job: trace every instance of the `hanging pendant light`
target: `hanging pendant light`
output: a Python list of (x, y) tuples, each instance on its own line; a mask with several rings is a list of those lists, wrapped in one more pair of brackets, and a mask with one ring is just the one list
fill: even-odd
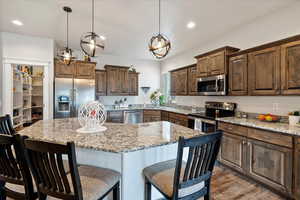
[(102, 38), (94, 32), (94, 17), (95, 19), (94, 13), (95, 5), (94, 0), (92, 0), (92, 31), (84, 34), (81, 38), (80, 43), (81, 48), (83, 52), (87, 55), (91, 57), (95, 57), (96, 52), (97, 48), (105, 49), (104, 48), (104, 42)]
[(69, 13), (73, 12), (71, 11), (73, 10), (69, 7), (63, 7), (63, 9), (67, 14), (67, 34), (66, 38), (67, 42), (66, 47), (65, 47), (59, 51), (58, 56), (59, 58), (64, 64), (69, 65), (72, 61), (73, 60), (76, 58), (72, 56), (72, 49), (70, 49), (68, 45), (69, 45), (68, 43), (69, 37), (68, 39), (69, 29)]
[(166, 57), (169, 52), (171, 47), (171, 43), (170, 41), (165, 35), (161, 34), (160, 30), (161, 26), (161, 0), (159, 0), (159, 31), (158, 35), (154, 36), (150, 39), (149, 48), (149, 49), (154, 56), (158, 59), (162, 59), (162, 58)]

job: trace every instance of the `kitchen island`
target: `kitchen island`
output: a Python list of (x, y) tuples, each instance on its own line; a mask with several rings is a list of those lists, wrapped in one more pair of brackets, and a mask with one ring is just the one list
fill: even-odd
[[(133, 125), (124, 124), (106, 123), (107, 130), (103, 132), (90, 134), (77, 133), (76, 130), (80, 127), (77, 119), (73, 118), (68, 119), (60, 119), (40, 121), (33, 125), (19, 132), (22, 135), (26, 135), (31, 138), (50, 142), (63, 143), (70, 141), (74, 141), (76, 148), (77, 160), (79, 164), (85, 164), (112, 169), (118, 171), (122, 174), (121, 186), (122, 200), (140, 200), (144, 198), (144, 180), (142, 174), (143, 168), (152, 164), (176, 158), (177, 148), (177, 142), (180, 136), (187, 138), (195, 137), (204, 133), (187, 128), (167, 122), (160, 122), (144, 123)], [(160, 198), (159, 194), (153, 189), (153, 198)]]

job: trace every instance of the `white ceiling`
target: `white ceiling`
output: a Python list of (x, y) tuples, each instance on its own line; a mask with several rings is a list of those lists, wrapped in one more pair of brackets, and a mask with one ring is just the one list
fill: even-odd
[[(277, 12), (284, 7), (290, 6), (298, 0), (185, 0), (162, 0), (162, 32), (169, 37), (172, 43), (172, 48), (169, 57), (195, 47), (207, 41), (210, 41), (224, 33), (274, 12)], [(72, 48), (79, 49), (79, 40), (81, 35), (86, 32), (90, 31), (91, 23), (91, 0), (0, 0), (0, 30), (5, 31), (54, 38), (58, 44), (64, 45), (66, 17), (62, 9), (63, 6), (69, 6), (74, 10), (70, 17), (70, 45)], [(158, 19), (157, 15), (158, 11), (158, 0), (95, 0), (96, 6), (96, 23), (95, 25), (96, 33), (108, 37), (105, 42), (106, 46), (104, 53), (144, 59), (153, 59), (147, 48), (148, 41), (158, 30)], [(192, 30), (186, 29), (186, 23), (192, 20), (196, 22), (197, 26)], [(25, 24), (19, 28), (10, 22), (15, 19), (19, 19)]]

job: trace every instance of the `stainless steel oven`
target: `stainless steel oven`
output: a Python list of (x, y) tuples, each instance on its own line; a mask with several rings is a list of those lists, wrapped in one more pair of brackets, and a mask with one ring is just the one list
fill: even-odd
[(227, 91), (226, 82), (226, 75), (219, 75), (217, 76), (213, 76), (209, 77), (199, 78), (197, 82), (197, 87), (198, 93), (199, 95), (210, 96), (222, 96), (226, 95), (226, 89)]

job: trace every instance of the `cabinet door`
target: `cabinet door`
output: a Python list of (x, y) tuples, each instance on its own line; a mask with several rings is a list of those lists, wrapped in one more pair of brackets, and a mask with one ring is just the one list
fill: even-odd
[(120, 82), (119, 69), (117, 68), (113, 68), (113, 67), (111, 68), (107, 68), (107, 94), (110, 95), (119, 95), (121, 92), (121, 86)]
[(134, 96), (138, 96), (138, 73), (131, 73), (131, 71), (128, 75), (128, 87), (129, 95)]
[(177, 95), (176, 92), (176, 85), (177, 75), (177, 71), (173, 71), (175, 72), (171, 72), (171, 94), (172, 96), (176, 96)]
[(161, 121), (169, 121), (169, 113), (166, 111), (161, 111)]
[(281, 90), (282, 94), (291, 95), (299, 95), (300, 93), (300, 41), (295, 41), (297, 42), (292, 42), (281, 46)]
[(178, 71), (177, 72), (176, 89), (176, 94), (179, 95), (187, 95), (188, 89), (188, 73), (187, 68), (183, 69), (182, 69)]
[(95, 76), (96, 85), (95, 90), (96, 88), (96, 94), (98, 95), (105, 96), (106, 94), (106, 81), (107, 83), (106, 75), (106, 71), (104, 70), (96, 70), (96, 78)]
[(73, 63), (69, 64), (71, 65), (66, 65), (62, 63), (59, 61), (55, 61), (55, 77), (58, 78), (73, 78), (74, 74), (74, 72), (75, 64)]
[(195, 66), (189, 67), (188, 70), (188, 95), (197, 95), (197, 69), (196, 64)]
[(295, 161), (294, 166), (294, 177), (295, 175), (294, 184), (294, 195), (296, 200), (300, 200), (300, 168), (300, 138), (298, 137), (299, 138), (295, 138), (295, 150), (294, 155)]
[(288, 148), (283, 147), (254, 140), (248, 139), (248, 154), (249, 158), (248, 160), (249, 172), (248, 172), (250, 176), (278, 190), (282, 191), (282, 192), (291, 194), (292, 180), (292, 150)]
[(280, 94), (280, 47), (269, 48), (251, 53), (248, 55), (249, 63), (248, 67), (249, 79), (248, 85), (250, 86), (250, 95), (276, 95)]
[(206, 57), (198, 58), (197, 63), (197, 76), (200, 77), (204, 77), (208, 76), (208, 70), (209, 62), (209, 58), (208, 56)]
[(239, 95), (239, 96), (248, 94), (248, 67), (247, 54), (239, 56), (229, 58), (229, 94), (232, 95)]
[(129, 91), (129, 87), (128, 84), (129, 86), (128, 75), (128, 69), (126, 68), (120, 68), (119, 71), (119, 82), (121, 90), (120, 96), (121, 95), (128, 95)]
[(241, 172), (244, 172), (246, 168), (245, 165), (246, 161), (247, 149), (247, 145), (246, 138), (244, 137), (239, 136), (231, 134), (224, 132), (222, 140), (219, 158), (220, 162), (237, 170)]
[(75, 67), (76, 71), (75, 78), (80, 79), (95, 79), (95, 65), (96, 67), (95, 63), (78, 62), (76, 62)]
[(224, 74), (225, 72), (225, 52), (223, 51), (209, 56), (208, 74), (209, 75), (217, 75)]

